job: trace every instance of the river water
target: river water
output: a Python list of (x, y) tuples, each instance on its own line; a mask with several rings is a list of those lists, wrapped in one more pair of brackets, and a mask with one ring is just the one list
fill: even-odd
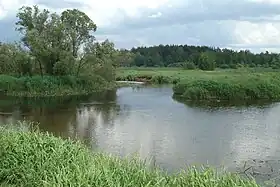
[(259, 180), (273, 180), (279, 183), (280, 155), (280, 103), (266, 103), (249, 105), (220, 103), (213, 104), (183, 103), (172, 98), (172, 88), (168, 86), (158, 87), (138, 86), (121, 88), (116, 91), (106, 92), (83, 98), (60, 98), (35, 100), (4, 97), (0, 98), (0, 123), (9, 123), (24, 119), (40, 122), (40, 130), (51, 132), (58, 136), (78, 138), (84, 142), (93, 149), (97, 148), (103, 151), (123, 156), (138, 153), (141, 158), (151, 159), (153, 163), (170, 172), (177, 171), (191, 165), (199, 165), (204, 164), (218, 167), (222, 166), (228, 170), (243, 171), (250, 167), (246, 172), (254, 176)]

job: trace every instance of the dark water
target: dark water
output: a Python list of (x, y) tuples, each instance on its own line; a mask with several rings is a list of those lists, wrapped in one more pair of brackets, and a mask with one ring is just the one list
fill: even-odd
[(266, 103), (250, 105), (220, 103), (220, 105), (208, 103), (182, 103), (172, 98), (172, 89), (168, 87), (144, 87), (136, 88), (126, 87), (118, 90), (82, 98), (59, 98), (39, 100), (8, 98), (0, 98), (0, 123), (7, 123), (24, 119), (40, 122), (40, 128), (44, 131), (49, 131), (59, 136), (66, 137), (77, 137), (85, 142), (88, 146), (123, 156), (130, 154), (137, 153), (143, 158), (153, 158), (154, 163), (169, 171), (177, 171), (189, 165), (204, 164), (218, 167), (223, 166), (232, 171), (243, 171), (248, 168), (247, 173), (262, 181), (270, 179), (279, 183), (280, 155), (280, 103)]

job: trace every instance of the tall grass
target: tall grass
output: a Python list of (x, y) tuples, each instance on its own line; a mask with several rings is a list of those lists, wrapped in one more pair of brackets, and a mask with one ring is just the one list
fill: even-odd
[(244, 74), (236, 76), (213, 77), (212, 79), (197, 79), (185, 80), (180, 82), (173, 87), (174, 95), (178, 95), (185, 99), (194, 100), (210, 100), (214, 99), (223, 100), (276, 100), (280, 99), (280, 76), (273, 74), (266, 73), (262, 74)]
[(224, 173), (219, 174), (212, 169), (205, 169), (201, 171), (194, 168), (178, 174), (168, 175), (158, 169), (149, 169), (145, 167), (144, 163), (135, 158), (128, 159), (122, 159), (108, 154), (92, 152), (86, 148), (80, 143), (55, 137), (49, 134), (44, 134), (37, 131), (23, 131), (5, 128), (0, 128), (0, 185), (5, 186), (86, 186), (113, 186), (133, 187), (142, 186), (161, 186), (210, 187), (258, 187), (254, 181), (245, 180), (234, 174)]
[(101, 90), (112, 86), (100, 76), (94, 76), (89, 79), (88, 77), (61, 76), (43, 76), (45, 77), (37, 76), (33, 76), (31, 77), (27, 76), (21, 77), (17, 77), (6, 75), (0, 75), (0, 92), (5, 95), (22, 96), (49, 96), (72, 95), (81, 95), (91, 93), (95, 91)]

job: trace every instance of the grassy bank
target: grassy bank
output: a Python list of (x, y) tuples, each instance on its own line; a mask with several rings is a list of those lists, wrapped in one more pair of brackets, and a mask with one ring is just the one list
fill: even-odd
[(201, 171), (194, 169), (174, 175), (168, 175), (159, 170), (146, 168), (144, 164), (136, 159), (122, 159), (109, 155), (101, 153), (93, 153), (81, 144), (73, 141), (60, 139), (48, 134), (43, 134), (36, 131), (29, 131), (9, 130), (6, 128), (1, 128), (0, 131), (0, 183), (4, 186), (97, 186), (129, 186), (133, 187), (140, 186), (189, 186), (198, 187), (202, 186), (209, 187), (232, 187), (236, 186), (245, 187), (255, 187), (258, 185), (253, 181), (245, 180), (236, 175), (227, 173), (217, 174), (214, 170), (208, 169)]
[(214, 77), (207, 79), (186, 79), (181, 81), (173, 87), (174, 95), (179, 96), (185, 99), (190, 100), (254, 100), (280, 100), (280, 80), (279, 73), (252, 73), (250, 74), (242, 74), (230, 75), (219, 77)]
[(140, 77), (154, 83), (173, 83), (175, 84), (173, 88), (175, 96), (187, 100), (276, 100), (280, 99), (280, 73), (267, 70), (268, 69), (248, 69), (226, 70), (207, 71), (195, 70), (184, 70), (177, 68), (148, 68), (126, 69), (118, 69), (117, 76), (120, 80), (134, 80)]
[(61, 96), (86, 95), (94, 92), (101, 91), (101, 90), (114, 88), (115, 84), (114, 82), (109, 82), (105, 81), (102, 77), (98, 76), (86, 77), (62, 76), (34, 76), (30, 77), (30, 76), (17, 77), (6, 75), (0, 75), (0, 94), (10, 96), (25, 96), (29, 97), (48, 96)]

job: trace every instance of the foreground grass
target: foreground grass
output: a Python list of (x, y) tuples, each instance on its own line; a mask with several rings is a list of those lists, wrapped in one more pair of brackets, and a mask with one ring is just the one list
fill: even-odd
[(200, 171), (194, 169), (174, 175), (168, 175), (157, 169), (147, 169), (143, 163), (136, 159), (122, 159), (102, 153), (93, 153), (78, 142), (57, 138), (49, 134), (45, 134), (35, 131), (29, 131), (7, 130), (7, 128), (1, 128), (0, 131), (0, 186), (94, 186), (129, 186), (133, 187), (140, 186), (165, 186), (216, 187), (257, 187), (256, 182), (243, 179), (236, 175), (228, 173), (217, 174), (213, 169), (207, 169)]
[(64, 76), (36, 76), (28, 77), (30, 76), (17, 77), (6, 75), (0, 75), (0, 93), (4, 95), (11, 96), (24, 96), (28, 97), (51, 96), (65, 96), (86, 95), (95, 92), (107, 89), (111, 89), (115, 87), (115, 83), (106, 82), (102, 77), (98, 76), (86, 77)]
[(174, 83), (173, 91), (175, 96), (179, 97), (186, 100), (280, 100), (280, 73), (266, 70), (267, 69), (249, 69), (227, 70), (208, 71), (192, 70), (185, 70), (173, 68), (154, 68), (124, 69), (118, 69), (118, 78), (121, 79), (133, 80), (139, 78), (139, 77), (154, 83)]

